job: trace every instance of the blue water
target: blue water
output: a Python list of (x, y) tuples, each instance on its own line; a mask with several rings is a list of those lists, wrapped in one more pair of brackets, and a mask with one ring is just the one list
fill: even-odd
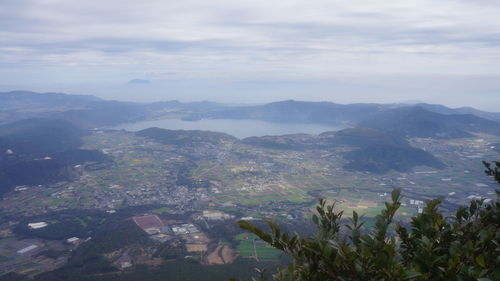
[(163, 119), (161, 120), (145, 121), (123, 124), (115, 127), (112, 129), (123, 129), (129, 131), (137, 131), (148, 128), (153, 127), (176, 130), (202, 130), (219, 132), (223, 132), (239, 138), (244, 138), (254, 136), (279, 135), (302, 133), (311, 134), (317, 134), (328, 131), (335, 131), (345, 128), (343, 127), (314, 124), (294, 123), (276, 123), (257, 120), (244, 120), (222, 119), (204, 119), (197, 121), (185, 121), (177, 119)]

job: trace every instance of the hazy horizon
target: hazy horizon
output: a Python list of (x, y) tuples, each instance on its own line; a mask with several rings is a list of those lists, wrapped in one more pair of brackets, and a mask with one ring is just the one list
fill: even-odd
[[(189, 102), (213, 102), (228, 105), (261, 105), (274, 102), (289, 100), (309, 102), (330, 102), (338, 104), (372, 103), (379, 104), (406, 104), (411, 105), (421, 103), (443, 105), (450, 108), (455, 108), (470, 107), (489, 112), (500, 112), (496, 103), (480, 104), (476, 106), (470, 103), (466, 104), (457, 102), (452, 99), (445, 99), (441, 100), (432, 98), (426, 99), (417, 97), (405, 99), (388, 99), (387, 96), (383, 99), (372, 99), (351, 97), (347, 98), (340, 96), (337, 100), (335, 96), (330, 99), (326, 99), (321, 95), (316, 95), (311, 98), (303, 95), (278, 95), (267, 98), (255, 99), (231, 99), (221, 98), (216, 96), (198, 95), (194, 94), (190, 95), (180, 94), (161, 94), (162, 89), (157, 89), (158, 93), (148, 95), (145, 100), (142, 95), (136, 96), (137, 92), (133, 92), (123, 95), (116, 95), (104, 92), (97, 94), (101, 91), (89, 91), (77, 90), (73, 91), (50, 87), (40, 91), (39, 88), (3, 88), (0, 84), (0, 92), (30, 91), (42, 94), (47, 93), (56, 93), (72, 95), (88, 95), (97, 97), (106, 100), (114, 100), (124, 102), (128, 102), (149, 103), (154, 102), (177, 101), (186, 103)], [(102, 86), (101, 89), (106, 89), (110, 86)], [(128, 91), (134, 91), (129, 88)]]

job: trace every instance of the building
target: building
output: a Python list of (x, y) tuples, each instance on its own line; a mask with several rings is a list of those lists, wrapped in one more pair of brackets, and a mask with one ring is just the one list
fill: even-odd
[(231, 219), (235, 217), (233, 216), (220, 211), (216, 211), (204, 210), (203, 213), (203, 217), (208, 220), (222, 220)]
[(24, 248), (17, 251), (18, 254), (24, 254), (33, 250), (37, 248), (38, 248), (38, 246), (33, 244), (29, 246)]
[(68, 238), (66, 241), (69, 243), (77, 243), (80, 239), (77, 237), (70, 237), (72, 238)]
[(49, 225), (45, 222), (36, 222), (34, 223), (28, 223), (28, 227), (30, 227), (32, 229), (36, 229), (43, 228)]

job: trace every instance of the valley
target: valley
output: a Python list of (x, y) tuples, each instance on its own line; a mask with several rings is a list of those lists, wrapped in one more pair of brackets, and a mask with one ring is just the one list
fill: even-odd
[[(349, 162), (341, 156), (356, 148), (340, 146), (300, 149), (280, 149), (257, 146), (224, 136), (217, 145), (203, 140), (195, 143), (163, 144), (131, 132), (107, 130), (95, 130), (83, 138), (82, 149), (99, 151), (113, 160), (106, 163), (86, 162), (73, 168), (80, 174), (75, 180), (35, 186), (20, 186), (5, 195), (0, 206), (3, 222), (0, 227), (4, 239), (21, 239), (23, 245), (40, 245), (30, 254), (37, 255), (44, 251), (61, 251), (65, 253), (74, 247), (63, 242), (77, 234), (70, 230), (66, 236), (56, 239), (62, 246), (52, 246), (54, 238), (40, 237), (35, 231), (25, 238), (12, 230), (19, 223), (17, 218), (30, 218), (26, 223), (44, 214), (49, 217), (72, 210), (97, 210), (106, 216), (118, 215), (126, 220), (136, 215), (151, 214), (164, 217), (175, 216), (177, 224), (192, 223), (201, 229), (221, 224), (233, 229), (234, 235), (243, 235), (236, 227), (236, 221), (243, 218), (257, 221), (263, 218), (275, 218), (282, 222), (299, 224), (307, 221), (318, 197), (337, 201), (337, 207), (345, 211), (348, 218), (353, 209), (365, 215), (368, 220), (378, 214), (393, 188), (402, 188), (406, 198), (399, 215), (402, 220), (418, 213), (426, 199), (441, 197), (445, 199), (444, 207), (451, 209), (466, 203), (472, 198), (493, 198), (494, 184), (484, 177), (480, 160), (498, 158), (498, 153), (490, 146), (500, 138), (490, 135), (478, 135), (474, 138), (446, 140), (410, 138), (410, 144), (430, 152), (447, 166), (442, 170), (419, 165), (409, 172), (392, 171), (382, 174), (375, 174), (343, 168)], [(118, 252), (110, 256), (109, 262), (117, 263), (126, 252), (134, 264), (164, 263), (170, 260), (149, 254), (130, 254), (159, 250), (162, 243), (172, 243), (171, 236), (161, 237), (133, 246), (126, 246), (113, 250)], [(195, 237), (179, 236), (175, 241), (203, 260), (204, 253), (217, 263), (226, 264), (207, 250), (221, 251), (219, 233), (210, 233), (211, 238), (202, 244), (188, 242)], [(27, 259), (19, 261), (19, 267), (13, 267), (8, 263), (1, 263), (4, 269), (23, 273), (39, 273), (39, 270), (29, 271), (30, 265), (44, 271), (54, 269), (70, 256), (64, 254), (55, 259)], [(244, 259), (262, 260), (267, 254), (260, 258), (250, 254), (254, 245), (243, 246), (246, 241), (231, 235), (227, 240), (227, 250)], [(23, 246), (14, 247), (9, 243), (3, 245), (4, 259), (10, 260)], [(225, 216), (214, 221), (207, 220), (203, 214), (208, 212), (219, 212)], [(48, 219), (49, 229), (53, 220)], [(25, 239), (39, 239), (30, 242)]]
[[(262, 225), (267, 217), (287, 226), (288, 231), (309, 234), (314, 228), (309, 219), (319, 198), (325, 198), (345, 212), (344, 218), (349, 218), (354, 210), (363, 215), (366, 227), (372, 225), (394, 188), (401, 188), (404, 197), (397, 219), (406, 224), (410, 217), (421, 212), (426, 200), (438, 197), (443, 199), (442, 209), (447, 213), (475, 199), (494, 200), (495, 183), (485, 175), (481, 161), (499, 160), (500, 126), (493, 121), (454, 115), (447, 116), (418, 109), (394, 110), (390, 108), (384, 110), (363, 127), (357, 126), (314, 134), (267, 135), (238, 138), (229, 134), (204, 130), (175, 130), (152, 128), (130, 131), (114, 128), (111, 120), (103, 126), (87, 128), (74, 114), (68, 119), (45, 119), (35, 114), (33, 119), (14, 121), (0, 127), (0, 141), (2, 173), (0, 211), (0, 270), (10, 279), (14, 273), (40, 280), (63, 280), (66, 275), (77, 275), (84, 281), (127, 279), (142, 271), (153, 279), (158, 273), (177, 269), (186, 271), (175, 276), (188, 276), (190, 271), (206, 274), (202, 280), (217, 280), (237, 276), (245, 280), (254, 267), (271, 267), (288, 262), (287, 258), (238, 227), (236, 222), (243, 219)], [(147, 119), (181, 117), (190, 114), (222, 109), (211, 104), (181, 105), (173, 103), (178, 109), (164, 111), (155, 107), (143, 116)], [(399, 115), (404, 122), (393, 125), (381, 126), (383, 122), (391, 124), (395, 118), (387, 116)], [(462, 118), (478, 124), (471, 127), (459, 127)], [(261, 112), (256, 120), (277, 121)], [(424, 135), (418, 126), (428, 126), (433, 123)], [(283, 102), (288, 106), (298, 104), (291, 102)], [(342, 124), (357, 123), (353, 120)]]

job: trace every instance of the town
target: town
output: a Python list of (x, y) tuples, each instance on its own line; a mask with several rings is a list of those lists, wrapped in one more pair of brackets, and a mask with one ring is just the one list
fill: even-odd
[[(339, 210), (344, 210), (347, 217), (355, 210), (370, 219), (380, 212), (392, 189), (401, 188), (405, 197), (398, 218), (404, 220), (422, 211), (426, 200), (438, 197), (444, 198), (443, 207), (451, 209), (475, 199), (493, 200), (495, 185), (484, 175), (481, 160), (498, 159), (499, 154), (491, 144), (500, 142), (499, 137), (483, 134), (474, 138), (452, 139), (411, 139), (412, 145), (433, 153), (447, 166), (441, 170), (422, 166), (405, 173), (393, 171), (383, 174), (376, 174), (345, 169), (346, 162), (341, 156), (349, 147), (293, 149), (264, 148), (243, 143), (227, 141), (219, 145), (204, 142), (193, 145), (178, 145), (162, 144), (126, 131), (110, 130), (94, 130), (84, 141), (84, 148), (99, 150), (113, 160), (107, 163), (89, 163), (73, 167), (79, 174), (76, 180), (44, 186), (19, 186), (2, 198), (0, 210), (5, 222), (0, 225), (0, 270), (4, 272), (16, 272), (30, 276), (58, 268), (67, 262), (71, 254), (80, 244), (93, 242), (92, 235), (79, 237), (73, 235), (59, 239), (47, 239), (36, 235), (56, 224), (57, 219), (36, 220), (41, 216), (76, 210), (98, 210), (103, 213), (101, 220), (112, 220), (114, 215), (132, 222), (146, 234), (148, 242), (143, 245), (126, 246), (105, 254), (107, 260), (121, 270), (128, 270), (138, 264), (153, 265), (177, 259), (193, 259), (205, 265), (232, 263), (237, 257), (256, 260), (277, 259), (276, 254), (237, 230), (236, 221), (241, 219), (258, 221), (264, 218), (275, 218), (281, 221), (296, 222), (307, 221), (318, 198), (325, 198), (334, 202)], [(214, 232), (214, 225), (229, 225), (237, 231), (225, 241)], [(24, 218), (26, 233), (34, 233), (31, 237), (21, 236), (16, 230), (21, 222), (18, 218)], [(85, 229), (98, 222), (90, 218), (78, 217), (79, 223)], [(166, 244), (175, 255), (161, 254)], [(122, 210), (134, 209), (125, 215)]]

